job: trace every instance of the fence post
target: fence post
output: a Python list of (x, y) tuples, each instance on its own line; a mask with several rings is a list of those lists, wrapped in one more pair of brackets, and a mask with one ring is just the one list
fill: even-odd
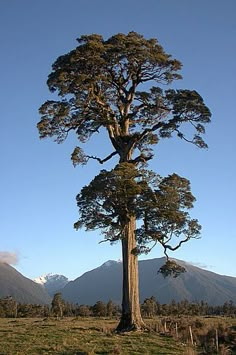
[(165, 319), (164, 326), (164, 332), (167, 333), (167, 328), (166, 321)]
[(218, 334), (218, 330), (216, 329), (215, 335), (216, 349), (217, 354), (219, 350), (219, 343)]
[(175, 328), (176, 334), (176, 338), (178, 338), (178, 323), (176, 322)]
[(193, 337), (192, 330), (191, 326), (189, 326), (189, 330), (191, 342), (192, 345), (194, 345), (193, 341)]

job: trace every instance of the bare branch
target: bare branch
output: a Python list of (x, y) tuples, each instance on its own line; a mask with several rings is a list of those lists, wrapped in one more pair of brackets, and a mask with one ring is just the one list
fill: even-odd
[(180, 132), (176, 127), (175, 130), (177, 133), (178, 137), (189, 143), (190, 143), (200, 148), (208, 148), (207, 144), (204, 141), (200, 136), (196, 135), (194, 136), (192, 140), (187, 139), (182, 132)]
[(105, 163), (107, 161), (117, 154), (119, 153), (116, 151), (115, 151), (113, 152), (105, 158), (103, 159), (100, 158), (95, 156), (91, 156), (87, 155), (86, 157), (89, 159), (93, 159), (96, 160), (101, 164)]
[(175, 131), (177, 132), (178, 137), (184, 140), (189, 143), (196, 145), (193, 140), (190, 140), (186, 138), (182, 132), (180, 132), (176, 127)]
[(155, 247), (158, 241), (155, 241), (153, 245), (151, 245), (153, 246), (149, 248), (149, 252)]
[(106, 238), (106, 239), (99, 241), (99, 244), (107, 242), (112, 242), (113, 241), (112, 238)]
[(164, 243), (162, 244), (166, 251), (166, 249), (173, 251), (177, 250), (182, 244), (190, 240), (190, 237), (187, 237), (187, 238), (180, 241), (179, 244), (174, 247), (170, 246), (172, 245), (167, 245)]

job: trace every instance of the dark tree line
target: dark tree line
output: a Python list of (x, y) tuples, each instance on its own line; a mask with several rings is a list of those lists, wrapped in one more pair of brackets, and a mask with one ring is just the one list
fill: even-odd
[(157, 301), (156, 301), (155, 297), (151, 297), (144, 300), (141, 306), (141, 310), (144, 317), (163, 316), (179, 316), (183, 315), (194, 316), (236, 316), (236, 306), (233, 301), (227, 301), (222, 305), (213, 306), (204, 301), (196, 302), (190, 302), (187, 300), (183, 300), (177, 303), (174, 299), (170, 304), (161, 304)]
[[(121, 311), (121, 307), (110, 300), (106, 303), (98, 300), (93, 306), (85, 305), (72, 304), (63, 300), (60, 293), (54, 295), (51, 305), (25, 304), (17, 303), (12, 297), (8, 297), (0, 299), (0, 318), (48, 317), (112, 317), (120, 317)], [(143, 317), (168, 316), (180, 316), (184, 315), (189, 316), (219, 316), (236, 317), (236, 304), (232, 301), (226, 301), (223, 305), (213, 306), (204, 301), (198, 302), (191, 302), (184, 300), (179, 302), (173, 301), (168, 304), (161, 304), (153, 297), (145, 299), (140, 308)]]

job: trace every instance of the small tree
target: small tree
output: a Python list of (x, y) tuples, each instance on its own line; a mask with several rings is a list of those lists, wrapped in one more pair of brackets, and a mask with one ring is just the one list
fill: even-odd
[(15, 317), (15, 318), (17, 317), (18, 305), (16, 301), (10, 296), (8, 296), (0, 300), (0, 315), (4, 317), (11, 317), (11, 318)]
[(118, 314), (118, 306), (111, 301), (113, 300), (109, 300), (106, 306), (107, 308), (107, 316), (110, 317), (114, 316)]
[(157, 310), (158, 308), (157, 303), (155, 297), (152, 296), (151, 298), (146, 298), (143, 303), (142, 306), (142, 311), (145, 316), (152, 317), (156, 315), (157, 314)]
[[(60, 101), (47, 101), (40, 107), (41, 121), (37, 124), (41, 138), (52, 137), (59, 143), (63, 142), (73, 130), (81, 144), (74, 149), (71, 157), (74, 165), (80, 164), (85, 165), (91, 159), (103, 164), (114, 157), (118, 156), (118, 166), (110, 172), (102, 171), (77, 197), (80, 215), (79, 221), (75, 224), (76, 228), (84, 226), (89, 230), (100, 228), (104, 231), (105, 239), (113, 242), (121, 239), (123, 260), (123, 289), (122, 314), (118, 330), (141, 329), (144, 325), (140, 314), (138, 280), (138, 264), (137, 257), (139, 253), (149, 251), (148, 243), (151, 241), (162, 244), (166, 256), (168, 250), (175, 250), (188, 240), (198, 236), (200, 228), (196, 220), (191, 220), (187, 212), (194, 200), (187, 180), (179, 177), (175, 174), (166, 178), (155, 176), (151, 177), (151, 172), (141, 170), (153, 156), (151, 147), (159, 142), (161, 138), (170, 138), (174, 133), (181, 139), (202, 148), (207, 146), (202, 137), (205, 131), (204, 125), (210, 121), (210, 112), (197, 92), (193, 90), (162, 89), (176, 80), (181, 79), (179, 72), (182, 64), (165, 52), (156, 39), (147, 39), (133, 31), (127, 34), (117, 34), (106, 40), (96, 34), (80, 37), (76, 48), (69, 53), (59, 57), (53, 65), (53, 69), (48, 79), (49, 89), (53, 92), (57, 91)], [(95, 134), (105, 130), (113, 150), (104, 158), (94, 155), (86, 154), (80, 145), (85, 143)], [(182, 270), (168, 259), (168, 264), (161, 270), (166, 276), (174, 270), (176, 276)], [(144, 224), (137, 230), (136, 222), (140, 218)], [(177, 239), (176, 245), (170, 243), (174, 234)]]
[(85, 305), (79, 305), (76, 310), (76, 314), (79, 316), (83, 317), (87, 317), (91, 315), (91, 311), (89, 306)]
[(107, 313), (107, 308), (105, 303), (101, 301), (97, 301), (95, 305), (92, 307), (94, 316), (101, 317), (105, 317)]
[(63, 299), (61, 293), (56, 293), (53, 298), (51, 305), (51, 310), (52, 314), (56, 315), (58, 317), (63, 317), (65, 307), (65, 303)]

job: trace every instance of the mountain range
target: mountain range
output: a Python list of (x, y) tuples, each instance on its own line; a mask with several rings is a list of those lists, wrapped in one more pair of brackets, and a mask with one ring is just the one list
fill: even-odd
[[(119, 304), (121, 303), (122, 288), (122, 262), (110, 260), (98, 267), (85, 273), (73, 281), (69, 281), (64, 275), (58, 275), (48, 274), (35, 279), (35, 282), (25, 277), (12, 267), (10, 265), (0, 262), (0, 298), (11, 296), (19, 303), (50, 304), (52, 295), (57, 292), (61, 292), (64, 300), (73, 303), (93, 305), (98, 301), (108, 302), (110, 300)], [(169, 303), (173, 300), (178, 302), (185, 299), (191, 302), (204, 301), (211, 305), (221, 305), (227, 301), (231, 300), (236, 304), (236, 277), (223, 276), (200, 268), (179, 260), (175, 261), (187, 270), (177, 278), (169, 277), (165, 278), (157, 272), (161, 266), (165, 263), (165, 258), (156, 258), (147, 260), (139, 261), (139, 272), (140, 302), (142, 303), (145, 299), (153, 296), (161, 303)]]
[[(158, 271), (165, 262), (165, 258), (154, 259), (139, 261), (139, 274), (140, 302), (142, 303), (144, 299), (153, 296), (161, 303), (168, 303), (173, 300), (177, 301), (186, 300), (190, 302), (201, 301), (205, 301), (211, 305), (220, 305), (227, 301), (232, 300), (235, 304), (236, 300), (236, 277), (224, 276), (202, 269), (180, 260), (175, 261), (187, 270), (187, 271), (176, 278), (170, 277), (164, 278)], [(99, 267), (84, 274), (73, 281), (70, 281), (61, 291), (63, 298), (68, 301), (73, 303), (93, 305), (99, 300), (107, 303), (110, 299), (117, 303), (121, 303), (122, 279), (122, 262), (108, 261)]]

